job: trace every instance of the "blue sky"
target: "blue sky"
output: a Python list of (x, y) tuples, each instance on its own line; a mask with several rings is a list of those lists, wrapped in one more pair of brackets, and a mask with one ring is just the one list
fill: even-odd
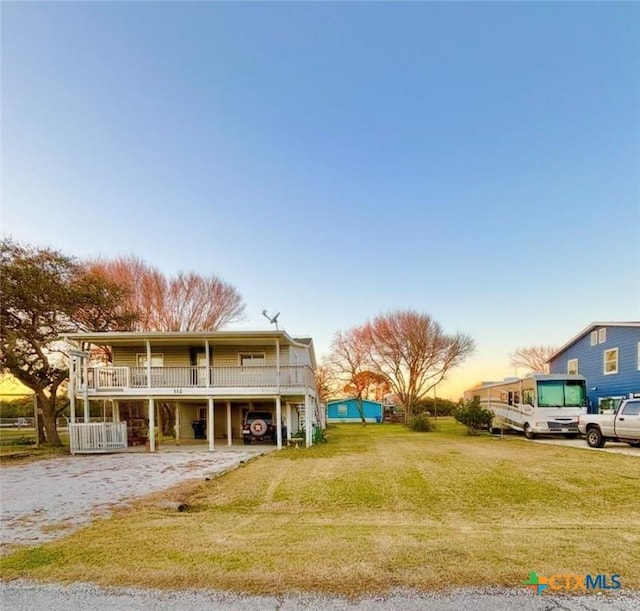
[(638, 320), (640, 311), (640, 6), (636, 3), (145, 3), (3, 3), (2, 8), (2, 234), (83, 257), (135, 254), (169, 274), (182, 270), (219, 275), (236, 286), (247, 302), (246, 328), (268, 328), (262, 310), (281, 311), (280, 322), (289, 333), (312, 335), (321, 358), (334, 334), (389, 310), (409, 308), (430, 314), (448, 331), (465, 331), (476, 338), (477, 352), (437, 393), (455, 398), (476, 381), (513, 375), (509, 355), (517, 346), (564, 343), (594, 320)]

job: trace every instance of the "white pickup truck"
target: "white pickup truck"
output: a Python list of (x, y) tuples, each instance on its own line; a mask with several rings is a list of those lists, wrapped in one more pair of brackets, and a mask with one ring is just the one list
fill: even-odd
[(620, 441), (625, 442), (634, 447), (640, 447), (640, 398), (622, 400), (614, 414), (585, 414), (580, 416), (578, 422), (578, 428), (581, 433), (586, 436), (586, 441), (590, 447), (599, 448), (603, 447), (606, 441)]

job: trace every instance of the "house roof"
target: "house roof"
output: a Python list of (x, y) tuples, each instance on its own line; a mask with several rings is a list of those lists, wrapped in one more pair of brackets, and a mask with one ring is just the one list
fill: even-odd
[(167, 344), (178, 344), (187, 341), (195, 343), (209, 341), (216, 344), (231, 344), (235, 346), (254, 345), (261, 343), (271, 343), (278, 339), (281, 345), (289, 345), (303, 347), (309, 349), (313, 368), (316, 364), (314, 348), (311, 338), (295, 339), (282, 330), (255, 331), (249, 330), (247, 331), (219, 331), (197, 332), (177, 332), (173, 331), (165, 332), (84, 332), (64, 334), (62, 339), (78, 342), (87, 342), (100, 345), (124, 345), (129, 344), (133, 341), (161, 341)]
[(605, 321), (603, 322), (593, 322), (548, 358), (546, 362), (549, 363), (558, 356), (578, 341), (595, 329), (601, 327), (640, 327), (640, 321), (617, 322)]
[[(342, 403), (350, 401), (356, 401), (358, 400), (354, 397), (344, 397), (344, 398), (327, 401), (326, 405), (337, 403)], [(375, 404), (380, 406), (384, 405), (381, 402), (373, 400), (366, 399), (362, 399), (363, 404), (364, 403), (368, 403)]]

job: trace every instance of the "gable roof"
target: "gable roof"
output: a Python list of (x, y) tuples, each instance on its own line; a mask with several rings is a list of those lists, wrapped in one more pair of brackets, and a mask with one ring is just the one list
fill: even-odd
[(549, 363), (558, 356), (578, 341), (595, 329), (601, 327), (640, 327), (640, 321), (615, 322), (607, 321), (609, 322), (594, 322), (581, 331), (581, 332), (560, 348), (545, 361)]

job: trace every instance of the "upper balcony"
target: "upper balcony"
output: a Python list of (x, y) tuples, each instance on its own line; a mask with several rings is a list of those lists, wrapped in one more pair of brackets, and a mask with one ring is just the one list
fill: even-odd
[(309, 389), (315, 390), (315, 377), (311, 367), (304, 365), (294, 366), (257, 366), (253, 367), (207, 366), (157, 367), (121, 367), (105, 366), (89, 367), (85, 370), (78, 369), (75, 381), (76, 393), (80, 394), (86, 391), (89, 396), (128, 395), (190, 395), (194, 396), (280, 394), (303, 394)]

